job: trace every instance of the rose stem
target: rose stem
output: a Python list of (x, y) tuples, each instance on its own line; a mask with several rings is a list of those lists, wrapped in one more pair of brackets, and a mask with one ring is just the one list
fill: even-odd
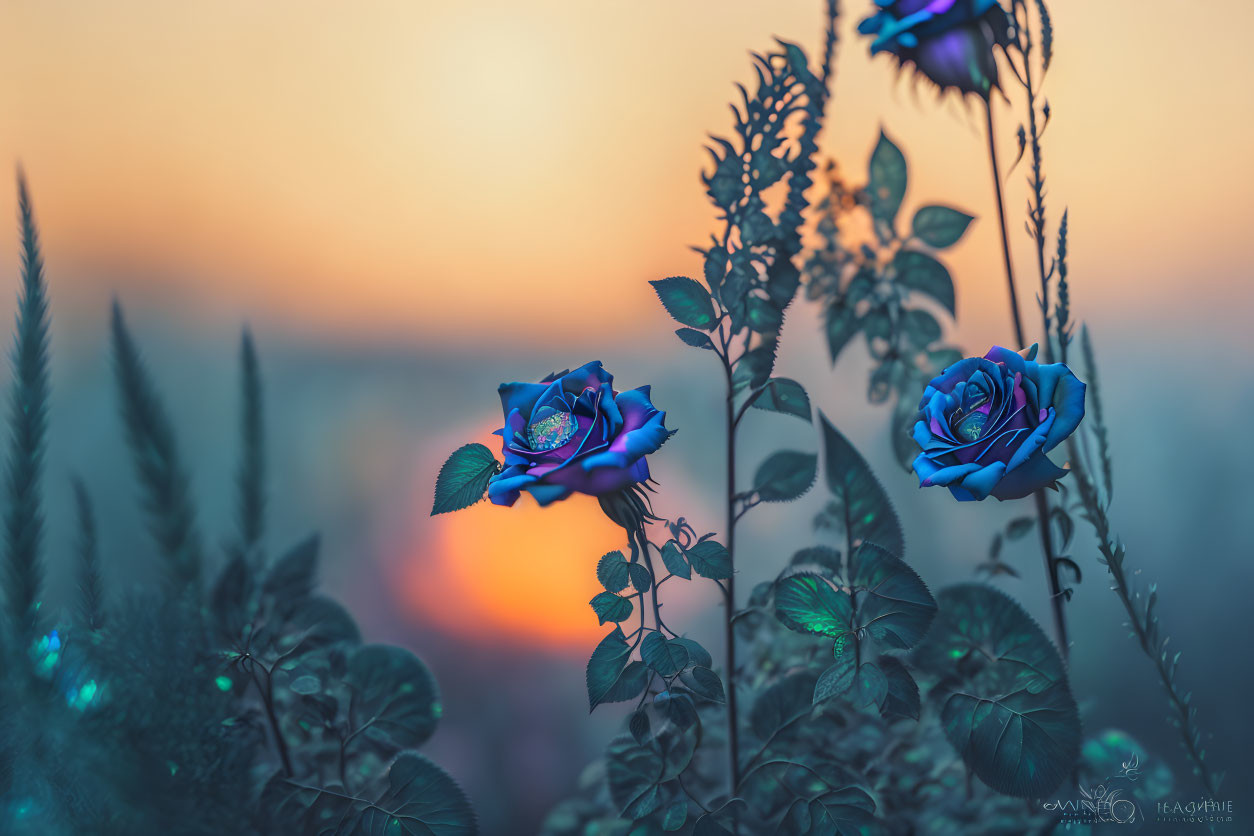
[[(1063, 660), (1067, 661), (1069, 654), (1069, 644), (1064, 607), (1065, 599), (1061, 591), (1053, 548), (1048, 501), (1043, 489), (1038, 489), (1034, 495), (1046, 574), (1050, 589), (1050, 594), (1056, 638)], [(1000, 234), (1010, 301), (1011, 317), (1019, 349), (1027, 347), (1020, 317), (1008, 236), (1002, 185), (996, 150), (993, 111), (991, 97), (985, 99), (986, 106), (988, 149), (998, 213)]]
[(736, 426), (731, 365), (724, 356), (724, 364), (726, 376), (726, 429), (727, 447), (726, 522), (725, 547), (729, 556), (730, 571), (725, 590), (725, 630), (729, 755), (729, 768), (733, 797), (740, 783), (737, 689), (735, 681), (736, 659), (735, 632), (733, 622), (735, 611), (735, 577), (734, 546), (735, 540)]

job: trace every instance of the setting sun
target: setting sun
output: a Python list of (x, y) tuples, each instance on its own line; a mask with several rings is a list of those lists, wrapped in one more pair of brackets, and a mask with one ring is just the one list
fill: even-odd
[(435, 518), (429, 540), (433, 548), (404, 562), (399, 597), (405, 607), (422, 613), (449, 632), (477, 639), (541, 644), (584, 651), (595, 645), (607, 628), (600, 627), (587, 602), (600, 590), (595, 573), (596, 561), (605, 553), (623, 546), (622, 530), (606, 519), (594, 497), (576, 496), (543, 509), (525, 496), (510, 510), (484, 502), (458, 513)]

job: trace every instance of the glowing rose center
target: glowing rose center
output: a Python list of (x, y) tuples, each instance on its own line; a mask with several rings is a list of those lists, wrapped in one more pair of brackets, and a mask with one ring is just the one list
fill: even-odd
[(539, 452), (556, 449), (570, 441), (578, 431), (578, 424), (573, 414), (550, 407), (543, 407), (537, 410), (527, 428), (527, 439), (529, 447), (534, 451)]

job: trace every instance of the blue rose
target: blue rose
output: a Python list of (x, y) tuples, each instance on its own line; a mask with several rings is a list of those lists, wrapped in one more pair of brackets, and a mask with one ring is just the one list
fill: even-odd
[(1010, 41), (1013, 24), (998, 0), (877, 0), (878, 12), (860, 22), (859, 32), (872, 37), (871, 54), (889, 52), (902, 64), (914, 64), (920, 72), (944, 90), (953, 88), (963, 93), (975, 93), (986, 98), (999, 83), (994, 47), (1005, 47)]
[(912, 464), (921, 486), (947, 486), (958, 500), (982, 500), (991, 495), (1001, 500), (1022, 498), (1041, 488), (1051, 486), (1067, 472), (1053, 463), (1046, 454), (1075, 431), (1084, 416), (1085, 386), (1064, 364), (1037, 364), (1035, 345), (1025, 356), (1002, 347), (993, 347), (986, 356), (963, 359), (932, 380), (925, 391), (912, 435), (922, 450)]
[(512, 506), (525, 489), (543, 506), (561, 500), (576, 492), (602, 497), (626, 490), (650, 479), (646, 456), (657, 451), (673, 432), (664, 426), (665, 413), (652, 406), (649, 386), (619, 393), (612, 388), (613, 377), (596, 361), (577, 369), (550, 376), (540, 383), (503, 383), (499, 389), (505, 420), (504, 428), (494, 433), (502, 436), (503, 470), (492, 478), (487, 489), (490, 501), (499, 505)]

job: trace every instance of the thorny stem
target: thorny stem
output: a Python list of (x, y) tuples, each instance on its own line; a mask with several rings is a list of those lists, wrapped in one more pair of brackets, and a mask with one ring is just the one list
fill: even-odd
[[(1065, 663), (1069, 655), (1069, 642), (1065, 614), (1065, 598), (1061, 590), (1058, 572), (1059, 564), (1053, 552), (1052, 535), (1048, 500), (1042, 488), (1034, 494), (1046, 574), (1049, 586), (1056, 640), (1062, 657)], [(1012, 322), (1018, 347), (1026, 348), (1026, 341), (1020, 316), (1007, 229), (1003, 190), (996, 151), (996, 138), (991, 98), (986, 100), (988, 150), (996, 198), (1004, 263), (1009, 293)]]

